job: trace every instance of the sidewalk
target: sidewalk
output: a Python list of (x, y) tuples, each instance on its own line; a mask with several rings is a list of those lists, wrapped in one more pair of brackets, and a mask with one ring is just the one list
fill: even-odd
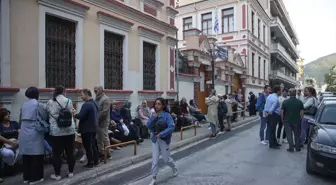
[[(83, 182), (87, 179), (91, 179), (104, 174), (116, 171), (129, 166), (151, 158), (151, 139), (145, 139), (145, 141), (137, 146), (137, 155), (133, 156), (133, 145), (131, 145), (124, 147), (120, 150), (116, 150), (111, 153), (112, 158), (107, 161), (107, 164), (101, 163), (98, 167), (89, 170), (82, 167), (84, 164), (77, 162), (75, 168), (75, 176), (70, 179), (66, 177), (67, 169), (67, 164), (63, 164), (62, 169), (62, 174), (63, 179), (59, 181), (54, 181), (49, 178), (54, 172), (52, 165), (45, 166), (45, 173), (44, 171), (45, 182), (40, 184), (57, 185), (63, 185), (78, 184), (79, 181)], [(209, 137), (210, 133), (208, 129), (208, 124), (203, 124), (203, 127), (197, 127), (197, 136), (194, 136), (194, 129), (192, 128), (183, 131), (183, 140), (180, 139), (180, 132), (174, 132), (172, 138), (172, 150), (176, 150), (187, 145)], [(20, 173), (10, 177), (5, 177), (3, 185), (14, 185), (23, 184), (22, 174)], [(234, 127), (241, 125), (245, 123), (253, 121), (258, 119), (258, 117), (246, 117), (244, 121), (241, 117), (235, 122), (231, 125)]]

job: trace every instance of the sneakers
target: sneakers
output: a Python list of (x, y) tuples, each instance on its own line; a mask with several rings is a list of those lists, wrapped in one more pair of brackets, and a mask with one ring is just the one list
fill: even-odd
[(173, 176), (176, 177), (178, 176), (178, 172), (177, 168), (174, 168), (173, 171)]
[(69, 178), (71, 178), (75, 175), (74, 174), (69, 172), (68, 175)]
[(156, 185), (156, 179), (152, 179), (152, 180), (149, 185)]
[(219, 135), (224, 134), (224, 133), (225, 132), (221, 131), (217, 134)]
[(288, 143), (287, 139), (283, 139), (283, 143), (287, 144)]
[(81, 157), (80, 162), (81, 163), (85, 163), (87, 160), (87, 156), (85, 154)]
[(29, 185), (33, 185), (41, 183), (45, 180), (43, 178), (37, 181), (31, 182), (30, 181)]
[(54, 174), (53, 174), (49, 177), (52, 179), (57, 181), (61, 180), (61, 176), (58, 176)]
[(269, 144), (265, 141), (261, 141), (261, 144), (265, 145)]

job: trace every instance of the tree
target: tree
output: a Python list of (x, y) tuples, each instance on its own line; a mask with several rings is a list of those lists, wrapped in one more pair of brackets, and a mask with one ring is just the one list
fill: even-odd
[(333, 66), (329, 71), (329, 72), (324, 75), (325, 77), (325, 82), (327, 85), (326, 91), (335, 92), (336, 92), (336, 66)]

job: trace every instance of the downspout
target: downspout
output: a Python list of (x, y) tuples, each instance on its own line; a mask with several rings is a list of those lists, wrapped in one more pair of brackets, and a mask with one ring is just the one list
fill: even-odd
[(175, 53), (175, 67), (176, 83), (177, 97), (177, 101), (179, 101), (179, 57), (178, 42), (178, 29), (176, 32), (176, 44), (175, 48), (176, 46)]
[(194, 9), (196, 12), (196, 27), (198, 30), (198, 9), (196, 7), (196, 0), (194, 0)]

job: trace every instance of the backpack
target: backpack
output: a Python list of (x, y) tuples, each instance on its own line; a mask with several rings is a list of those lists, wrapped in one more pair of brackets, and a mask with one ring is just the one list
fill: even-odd
[(262, 112), (265, 106), (266, 100), (266, 98), (264, 94), (262, 94), (257, 98), (259, 99), (260, 97), (260, 102), (261, 100), (260, 104), (257, 104), (256, 107), (257, 110)]
[(228, 111), (227, 106), (225, 102), (219, 102), (218, 107), (218, 113), (222, 115), (225, 115)]
[(60, 103), (56, 100), (56, 101), (61, 108), (59, 112), (59, 115), (57, 119), (56, 119), (58, 127), (62, 128), (66, 127), (70, 127), (72, 124), (72, 114), (70, 110), (68, 109), (67, 108), (68, 104), (70, 100), (68, 100), (66, 105), (64, 106), (66, 107), (62, 107)]

